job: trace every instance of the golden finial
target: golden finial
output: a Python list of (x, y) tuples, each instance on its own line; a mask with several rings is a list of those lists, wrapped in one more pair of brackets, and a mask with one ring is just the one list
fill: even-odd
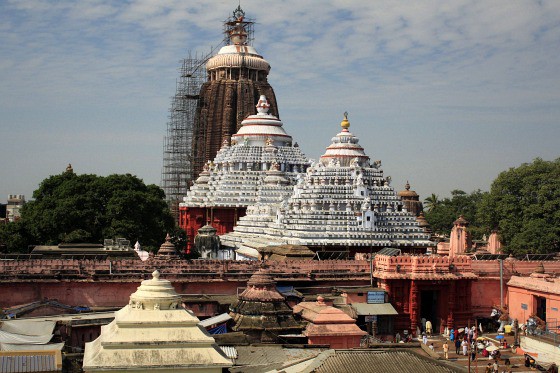
[(350, 123), (348, 120), (348, 112), (344, 112), (344, 118), (342, 122), (341, 123), (341, 127), (345, 130), (349, 129)]

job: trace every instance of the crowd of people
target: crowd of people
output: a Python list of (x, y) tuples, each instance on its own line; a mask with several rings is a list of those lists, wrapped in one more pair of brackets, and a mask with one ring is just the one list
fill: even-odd
[[(479, 330), (474, 326), (457, 329), (453, 328), (449, 331), (449, 338), (444, 341), (442, 345), (444, 359), (449, 359), (449, 348), (455, 346), (455, 354), (461, 356), (465, 356), (472, 361), (476, 359), (477, 355), (489, 359), (484, 372), (490, 373), (511, 372), (511, 364), (508, 358), (501, 361), (500, 350), (498, 346), (488, 338), (479, 337)], [(430, 350), (435, 351), (434, 343), (429, 343), (428, 337), (431, 333), (427, 326), (422, 336), (422, 343), (426, 345)], [(507, 346), (507, 342), (503, 341), (502, 346)], [(500, 363), (504, 364), (501, 367)]]

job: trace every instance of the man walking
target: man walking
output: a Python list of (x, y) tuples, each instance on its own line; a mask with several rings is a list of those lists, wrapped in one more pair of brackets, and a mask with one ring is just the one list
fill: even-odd
[(447, 359), (448, 359), (448, 353), (449, 347), (447, 341), (445, 341), (443, 345), (444, 358)]

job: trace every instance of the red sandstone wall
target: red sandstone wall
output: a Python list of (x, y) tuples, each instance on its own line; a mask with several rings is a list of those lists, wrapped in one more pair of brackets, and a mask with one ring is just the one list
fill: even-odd
[[(491, 277), (481, 277), (476, 281), (472, 281), (472, 298), (471, 300), (472, 304), (473, 316), (478, 317), (490, 317), (493, 305), (500, 305), (500, 285), (499, 278)], [(504, 285), (504, 304), (507, 304), (507, 286)]]
[[(262, 263), (249, 261), (186, 261), (152, 260), (145, 262), (131, 259), (107, 261), (57, 259), (55, 260), (26, 260), (0, 261), (0, 307), (6, 308), (44, 299), (56, 299), (62, 303), (70, 305), (81, 305), (93, 307), (120, 307), (128, 303), (129, 296), (137, 289), (142, 279), (151, 277), (150, 274), (156, 269), (160, 270), (162, 277), (171, 280), (178, 294), (237, 294), (237, 288), (245, 287), (248, 279), (259, 267)], [(369, 283), (369, 262), (347, 261), (325, 261), (317, 262), (289, 261), (287, 262), (270, 262), (270, 271), (280, 284), (291, 284), (297, 286), (323, 286), (364, 285)]]

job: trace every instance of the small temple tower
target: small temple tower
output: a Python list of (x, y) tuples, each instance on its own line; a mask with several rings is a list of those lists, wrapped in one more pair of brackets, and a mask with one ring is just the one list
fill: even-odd
[(221, 373), (223, 368), (231, 367), (231, 362), (221, 351), (213, 339), (198, 324), (200, 320), (189, 311), (179, 307), (181, 299), (169, 281), (160, 279), (160, 273), (155, 270), (152, 279), (143, 281), (137, 291), (130, 296), (129, 304), (115, 313), (115, 320), (101, 328), (101, 334), (94, 342), (86, 343), (83, 368), (85, 372), (103, 372), (126, 371), (141, 372), (145, 371), (194, 372), (208, 372)]
[(202, 172), (204, 165), (215, 157), (222, 144), (223, 138), (228, 139), (241, 127), (241, 123), (248, 115), (253, 114), (253, 105), (261, 95), (266, 95), (271, 105), (271, 114), (278, 116), (278, 110), (274, 92), (267, 79), (270, 69), (270, 65), (248, 42), (248, 30), (254, 23), (246, 21), (244, 12), (239, 6), (233, 13), (233, 17), (225, 23), (226, 37), (231, 43), (221, 48), (218, 54), (209, 59), (206, 65), (208, 81), (201, 87), (195, 121), (193, 135), (196, 141), (193, 145), (193, 174), (195, 178)]
[(398, 195), (403, 202), (407, 210), (413, 214), (414, 216), (418, 216), (423, 210), (423, 204), (419, 199), (419, 195), (414, 191), (410, 189), (410, 185), (408, 181), (405, 186), (405, 190), (399, 192)]
[(198, 233), (194, 240), (194, 246), (195, 250), (199, 253), (201, 258), (206, 259), (225, 259), (223, 258), (219, 258), (220, 239), (217, 235), (217, 230), (210, 225), (205, 225), (198, 230)]
[(252, 343), (282, 343), (282, 335), (300, 334), (303, 328), (295, 319), (291, 309), (287, 304), (283, 295), (279, 293), (276, 287), (276, 283), (270, 275), (262, 268), (252, 275), (247, 284), (247, 288), (240, 294), (237, 302), (231, 305), (230, 312), (235, 324), (232, 328), (234, 331), (242, 332), (248, 336)]
[(165, 242), (160, 246), (160, 248), (157, 253), (157, 257), (160, 258), (170, 258), (168, 259), (174, 258), (174, 259), (178, 258), (178, 254), (174, 245), (171, 241), (171, 237), (168, 233), (166, 236)]
[(468, 229), (469, 222), (461, 215), (455, 222), (451, 232), (449, 250), (449, 256), (464, 255), (472, 246), (472, 240), (471, 235)]
[(293, 310), (295, 314), (300, 314), (303, 319), (309, 322), (303, 333), (307, 336), (309, 344), (329, 344), (331, 349), (343, 349), (360, 347), (360, 339), (368, 333), (363, 331), (356, 325), (356, 321), (339, 309), (326, 304), (322, 296), (318, 296), (316, 302), (301, 302), (294, 306)]

